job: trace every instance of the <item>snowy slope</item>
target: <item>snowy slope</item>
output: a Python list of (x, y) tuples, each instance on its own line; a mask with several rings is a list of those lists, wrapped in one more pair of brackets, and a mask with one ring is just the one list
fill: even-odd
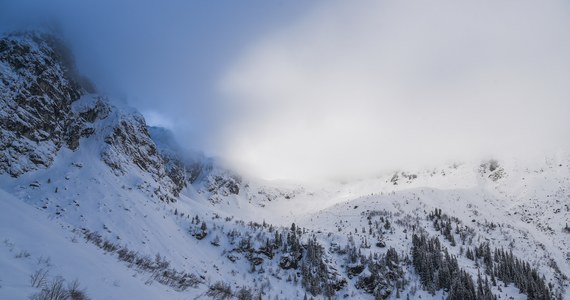
[(3, 191), (0, 190), (2, 218), (0, 218), (0, 234), (2, 241), (0, 248), (0, 268), (3, 272), (0, 276), (1, 283), (0, 294), (0, 299), (22, 299), (40, 291), (30, 286), (30, 275), (39, 270), (45, 270), (49, 272), (47, 277), (49, 281), (58, 276), (62, 276), (68, 281), (79, 280), (82, 288), (86, 289), (87, 294), (94, 299), (125, 299), (129, 298), (146, 299), (157, 299), (161, 298), (184, 299), (181, 295), (155, 285), (145, 285), (141, 278), (145, 274), (140, 274), (118, 263), (114, 257), (104, 254), (97, 248), (87, 243), (80, 237), (69, 230), (69, 225), (49, 218), (45, 213), (24, 203)]
[[(458, 189), (422, 188), (411, 187), (383, 194), (383, 189), (393, 189), (393, 183), (377, 184), (377, 194), (351, 198), (347, 200), (346, 191), (328, 191), (321, 189), (311, 196), (267, 202), (265, 206), (223, 203), (215, 205), (206, 198), (189, 199), (183, 196), (174, 204), (167, 204), (152, 198), (135, 188), (131, 190), (119, 187), (120, 182), (102, 182), (81, 178), (70, 184), (63, 178), (60, 182), (53, 179), (49, 185), (46, 178), (51, 172), (42, 175), (30, 176), (28, 182), (43, 182), (40, 187), (19, 187), (11, 192), (30, 198), (26, 202), (33, 204), (34, 195), (44, 195), (56, 185), (61, 184), (62, 188), (83, 201), (76, 207), (72, 199), (67, 209), (58, 215), (56, 211), (35, 213), (51, 215), (51, 222), (62, 222), (71, 228), (85, 227), (98, 232), (107, 238), (151, 256), (158, 252), (182, 269), (190, 269), (206, 275), (211, 283), (220, 280), (233, 282), (234, 291), (243, 285), (249, 286), (253, 277), (258, 282), (270, 282), (272, 292), (291, 299), (303, 294), (300, 288), (293, 289), (297, 294), (281, 294), (287, 284), (268, 276), (252, 273), (247, 258), (242, 257), (232, 264), (227, 251), (233, 248), (228, 240), (224, 240), (224, 233), (234, 230), (245, 233), (247, 226), (235, 223), (235, 219), (252, 219), (285, 225), (294, 222), (316, 233), (319, 240), (327, 249), (333, 243), (341, 245), (347, 242), (347, 234), (357, 228), (357, 242), (365, 236), (360, 229), (367, 226), (365, 211), (385, 210), (395, 214), (417, 216), (422, 220), (434, 207), (442, 208), (444, 212), (457, 217), (465, 224), (474, 228), (477, 235), (474, 240), (490, 240), (493, 246), (509, 248), (514, 240), (513, 253), (535, 265), (555, 284), (557, 276), (549, 265), (550, 257), (555, 258), (562, 273), (567, 274), (568, 265), (564, 258), (568, 237), (560, 232), (551, 236), (522, 221), (520, 216), (509, 214), (510, 205), (502, 203), (496, 196), (479, 187)], [(187, 216), (198, 215), (207, 222), (210, 233), (204, 240), (198, 240), (191, 236), (187, 230), (193, 227)], [(392, 246), (404, 253), (410, 249), (410, 237), (397, 229), (385, 239), (387, 246)], [(277, 277), (286, 278), (287, 272), (279, 271), (278, 259), (264, 262), (265, 270), (271, 269)], [(296, 209), (295, 203), (305, 203), (310, 200), (316, 208), (320, 204), (322, 209), (301, 214), (306, 208)], [(323, 195), (332, 196), (343, 201), (324, 209), (327, 199), (322, 199)], [(195, 290), (191, 289), (182, 294), (203, 294), (207, 288), (205, 284)], [(348, 288), (352, 296), (367, 298), (366, 294), (354, 288)], [(463, 258), (464, 267), (476, 274), (474, 263)], [(72, 165), (65, 167), (71, 172), (76, 169), (86, 174), (89, 167), (78, 168)], [(365, 183), (359, 182), (352, 187), (345, 185), (345, 189), (356, 190)], [(215, 236), (221, 237), (220, 247), (211, 244)], [(503, 291), (517, 296), (519, 291), (512, 287)], [(428, 222), (422, 225), (432, 234), (437, 235)], [(337, 258), (338, 269), (344, 264), (342, 258)], [(459, 255), (459, 247), (450, 247), (455, 254)], [(290, 212), (284, 215), (282, 207), (289, 207)], [(213, 220), (207, 217), (215, 214), (222, 216)], [(386, 248), (374, 250), (378, 253), (385, 253)], [(492, 230), (489, 224), (493, 221), (497, 227)], [(230, 221), (224, 220), (224, 216), (234, 216)], [(62, 161), (75, 161), (65, 156)], [(102, 170), (109, 167), (101, 163)], [(94, 204), (83, 207), (85, 202)], [(217, 262), (214, 269), (210, 262)], [(423, 299), (430, 296), (424, 292)], [(84, 186), (80, 182), (91, 182)], [(113, 185), (117, 189), (111, 193)]]
[[(401, 171), (351, 182), (314, 184), (270, 182), (243, 176), (227, 168), (218, 161), (180, 148), (166, 130), (148, 127), (139, 112), (111, 99), (79, 87), (71, 98), (56, 92), (69, 87), (75, 72), (56, 55), (44, 36), (30, 35), (9, 37), (9, 46), (0, 46), (2, 108), (0, 176), (0, 281), (0, 299), (22, 299), (42, 289), (31, 286), (29, 276), (40, 269), (49, 269), (50, 281), (60, 274), (68, 283), (77, 278), (92, 299), (152, 299), (227, 298), (300, 299), (304, 297), (365, 299), (406, 297), (428, 299), (440, 299), (463, 293), (470, 284), (487, 289), (500, 298), (524, 299), (536, 291), (543, 293), (535, 299), (570, 298), (570, 230), (564, 229), (570, 218), (570, 160), (567, 154), (558, 154), (537, 162), (513, 161), (468, 162), (429, 170)], [(437, 265), (456, 265), (454, 277), (425, 282), (430, 270), (421, 269), (415, 256), (422, 240), (437, 239), (438, 247), (433, 255), (440, 260)], [(516, 281), (498, 270), (503, 266), (514, 267), (514, 259), (525, 272), (535, 268), (539, 275), (529, 279), (517, 273)], [(38, 78), (54, 81), (55, 91), (28, 88)], [(57, 74), (46, 78), (32, 76), (36, 60), (49, 62), (40, 74)], [(503, 249), (512, 254), (503, 257), (493, 252), (493, 266), (483, 253), (487, 246), (492, 251)], [(61, 113), (37, 109), (38, 103), (54, 104)], [(488, 280), (497, 273), (496, 284), (479, 284), (478, 273)], [(467, 253), (479, 248), (481, 256), (469, 258)], [(17, 71), (27, 76), (23, 82), (15, 79)], [(29, 130), (37, 127), (52, 128), (47, 132)], [(7, 62), (5, 53), (17, 49)]]

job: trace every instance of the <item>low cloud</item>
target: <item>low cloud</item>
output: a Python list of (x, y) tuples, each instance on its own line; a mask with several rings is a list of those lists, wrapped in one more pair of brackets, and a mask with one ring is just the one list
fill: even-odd
[(568, 82), (570, 78), (570, 8), (564, 1), (443, 1), (380, 1), (338, 2), (320, 7), (302, 19), (267, 35), (248, 47), (244, 54), (226, 72), (217, 86), (225, 102), (235, 112), (226, 120), (223, 134), (218, 136), (218, 152), (243, 169), (265, 178), (308, 179), (368, 175), (399, 168), (414, 168), (464, 160), (478, 159), (491, 156), (528, 158), (568, 148), (570, 132), (570, 94)]
[(56, 23), (75, 54), (80, 71), (94, 81), (100, 92), (131, 105), (140, 111), (155, 125), (167, 125), (180, 138), (180, 142), (189, 148), (202, 149), (209, 153), (217, 152), (213, 142), (219, 131), (226, 126), (232, 126), (224, 121), (227, 113), (225, 102), (217, 96), (215, 86), (221, 75), (245, 46), (260, 36), (284, 24), (321, 1), (302, 2), (246, 0), (240, 1), (126, 0), (69, 1), (65, 0), (0, 0), (0, 32), (18, 30), (28, 27), (34, 28)]
[(75, 51), (80, 69), (93, 79), (101, 91), (126, 101), (141, 111), (152, 124), (170, 127), (185, 146), (204, 150), (208, 154), (225, 158), (244, 172), (266, 178), (308, 179), (365, 176), (392, 170), (438, 165), (449, 162), (494, 157), (534, 157), (569, 147), (570, 84), (570, 7), (566, 1), (492, 0), (474, 1), (306, 1), (166, 1), (132, 0), (68, 1), (14, 0), (0, 3), (0, 30), (14, 30), (27, 24), (56, 19)]

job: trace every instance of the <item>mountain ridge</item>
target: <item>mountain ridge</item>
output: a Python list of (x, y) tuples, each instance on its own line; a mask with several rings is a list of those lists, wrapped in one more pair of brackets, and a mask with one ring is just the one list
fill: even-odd
[[(10, 299), (43, 292), (48, 286), (31, 287), (26, 279), (39, 270), (49, 270), (54, 280), (59, 274), (70, 280), (77, 277), (93, 297), (116, 299), (133, 296), (143, 299), (205, 297), (217, 299), (239, 299), (270, 298), (285, 299), (318, 298), (391, 299), (404, 298), (492, 299), (496, 296), (518, 299), (562, 299), (569, 296), (570, 232), (565, 232), (564, 223), (570, 216), (570, 158), (564, 154), (532, 168), (505, 161), (471, 162), (427, 170), (401, 171), (359, 181), (319, 186), (274, 183), (242, 176), (213, 159), (180, 148), (167, 130), (149, 127), (140, 113), (82, 85), (69, 57), (57, 54), (48, 34), (22, 33), (0, 38), (0, 154), (0, 193), (5, 213), (1, 234), (0, 266), (16, 276), (9, 278), (0, 273), (0, 297)], [(89, 265), (100, 259), (111, 272)], [(16, 218), (24, 223), (11, 227)], [(46, 257), (54, 258), (51, 265), (45, 263)], [(512, 268), (511, 274), (501, 268)]]

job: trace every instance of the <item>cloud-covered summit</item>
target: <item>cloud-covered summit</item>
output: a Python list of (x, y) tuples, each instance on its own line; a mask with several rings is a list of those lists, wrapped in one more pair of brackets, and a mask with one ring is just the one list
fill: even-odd
[(245, 107), (224, 138), (227, 143), (226, 155), (268, 177), (314, 177), (363, 175), (390, 169), (434, 165), (455, 160), (478, 159), (487, 156), (528, 158), (568, 147), (570, 102), (567, 82), (570, 77), (570, 38), (566, 32), (570, 25), (570, 7), (564, 2), (539, 3), (531, 1), (430, 1), (426, 2), (365, 1), (356, 3), (341, 2), (321, 7), (301, 20), (259, 40), (228, 71), (219, 86), (237, 107)]
[(152, 124), (166, 126), (173, 130), (183, 145), (225, 158), (243, 171), (267, 178), (307, 179), (364, 175), (400, 168), (412, 168), (484, 157), (534, 157), (568, 148), (570, 104), (568, 82), (570, 78), (570, 6), (564, 1), (537, 2), (533, 1), (357, 1), (268, 2), (252, 0), (245, 2), (123, 0), (119, 1), (55, 1), (23, 0), (1, 2), (0, 30), (10, 30), (32, 23), (57, 20), (75, 52), (81, 72), (90, 76), (102, 92), (115, 94), (140, 110)]

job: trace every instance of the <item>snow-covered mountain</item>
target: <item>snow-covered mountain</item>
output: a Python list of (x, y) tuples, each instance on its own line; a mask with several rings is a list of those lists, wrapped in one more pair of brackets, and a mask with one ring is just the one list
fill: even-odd
[(245, 177), (225, 167), (220, 161), (183, 149), (166, 129), (148, 127), (142, 115), (118, 101), (98, 93), (75, 69), (71, 55), (62, 42), (48, 33), (13, 33), (0, 39), (0, 254), (0, 299), (19, 299), (34, 295), (35, 299), (66, 299), (51, 297), (57, 292), (77, 300), (86, 295), (93, 299), (184, 299), (203, 298), (226, 299), (300, 299), (304, 298), (403, 299), (570, 299), (570, 157), (566, 154), (553, 155), (540, 162), (500, 161), (468, 162), (429, 170), (401, 171), (359, 181), (313, 185), (271, 182)]

